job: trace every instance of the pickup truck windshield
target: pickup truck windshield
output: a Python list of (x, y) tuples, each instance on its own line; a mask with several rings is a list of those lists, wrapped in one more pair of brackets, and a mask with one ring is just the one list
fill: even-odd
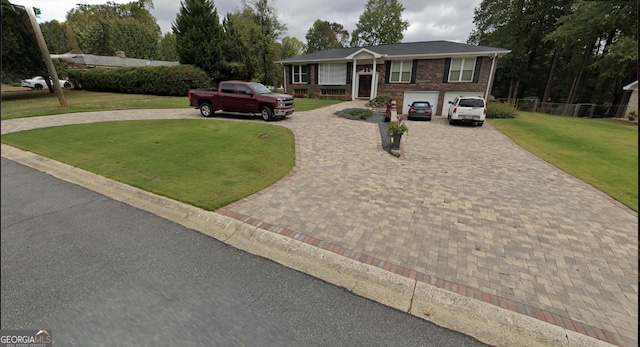
[(271, 92), (268, 88), (263, 85), (259, 83), (251, 83), (251, 86), (254, 91), (259, 94), (271, 94)]

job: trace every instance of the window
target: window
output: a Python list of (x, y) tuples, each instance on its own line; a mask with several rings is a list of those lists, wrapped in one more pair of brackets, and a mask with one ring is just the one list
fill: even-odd
[(347, 72), (347, 63), (329, 63), (327, 64), (321, 64), (317, 67), (319, 68), (318, 84), (323, 85), (344, 85), (346, 80)]
[(411, 59), (407, 61), (392, 61), (390, 67), (389, 82), (411, 82), (412, 63)]
[(345, 89), (321, 89), (321, 93), (322, 95), (339, 96), (345, 95)]
[(234, 84), (228, 83), (223, 83), (221, 86), (221, 91), (224, 93), (228, 93), (233, 94), (234, 92)]
[(251, 95), (252, 93), (250, 88), (244, 85), (238, 85), (238, 94)]
[(308, 69), (307, 65), (293, 65), (293, 83), (307, 83), (308, 81), (308, 73), (307, 69)]
[(473, 58), (457, 58), (451, 59), (451, 64), (449, 76), (449, 82), (473, 82), (473, 75), (476, 63), (476, 57)]

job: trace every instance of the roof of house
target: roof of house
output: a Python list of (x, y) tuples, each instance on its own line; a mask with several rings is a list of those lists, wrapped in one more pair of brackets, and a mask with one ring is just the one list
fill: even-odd
[(432, 57), (475, 55), (482, 54), (491, 55), (496, 54), (500, 56), (510, 53), (512, 51), (501, 48), (465, 44), (446, 41), (428, 41), (424, 42), (419, 42), (387, 44), (376, 46), (359, 47), (337, 48), (290, 58), (278, 61), (276, 63), (288, 63), (322, 61), (351, 60), (353, 55), (361, 51), (367, 51), (377, 57), (386, 57), (390, 58), (397, 57), (421, 57), (425, 58)]
[(55, 55), (51, 54), (51, 58), (58, 59), (62, 59), (78, 64), (85, 65), (88, 67), (114, 67), (147, 66), (164, 66), (179, 65), (179, 62), (173, 62), (153, 60), (130, 58), (114, 56), (102, 56), (87, 54), (79, 54), (67, 53), (65, 54)]

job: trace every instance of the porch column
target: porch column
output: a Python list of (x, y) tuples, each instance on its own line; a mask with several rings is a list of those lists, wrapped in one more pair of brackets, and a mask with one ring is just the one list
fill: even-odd
[(355, 100), (356, 98), (356, 75), (357, 59), (354, 58), (353, 60), (352, 75), (352, 90), (351, 94), (352, 96), (352, 100)]
[(377, 94), (377, 70), (376, 66), (377, 60), (375, 56), (373, 58), (373, 69), (372, 74), (370, 100), (372, 100)]

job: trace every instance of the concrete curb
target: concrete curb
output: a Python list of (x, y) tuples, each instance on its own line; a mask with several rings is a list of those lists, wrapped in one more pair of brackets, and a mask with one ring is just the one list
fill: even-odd
[(9, 159), (146, 211), (207, 235), (234, 247), (268, 259), (346, 289), (358, 295), (427, 320), (444, 327), (470, 335), (485, 343), (497, 346), (572, 346), (579, 347), (614, 346), (605, 342), (552, 325), (527, 316), (438, 288), (429, 284), (398, 275), (377, 267), (366, 264), (279, 234), (214, 212), (204, 210), (148, 192), (39, 155), (2, 144), (1, 149), (2, 157)]

